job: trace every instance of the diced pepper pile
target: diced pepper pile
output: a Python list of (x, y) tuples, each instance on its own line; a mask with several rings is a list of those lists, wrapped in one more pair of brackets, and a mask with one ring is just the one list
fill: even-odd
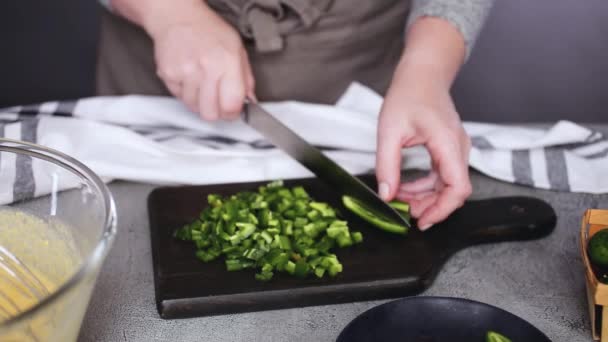
[(194, 242), (197, 250), (195, 256), (206, 263), (224, 255), (227, 271), (235, 271), (250, 268), (256, 269), (255, 278), (262, 281), (270, 280), (276, 272), (284, 272), (299, 277), (305, 277), (311, 273), (320, 278), (328, 275), (333, 277), (342, 271), (342, 265), (331, 249), (337, 246), (343, 248), (363, 241), (361, 232), (351, 232), (346, 221), (337, 218), (335, 210), (326, 203), (314, 201), (301, 186), (286, 188), (281, 181), (275, 181), (259, 188), (257, 192), (243, 192), (224, 198), (218, 195), (208, 195), (209, 206), (201, 212), (199, 219), (175, 231), (175, 238)]

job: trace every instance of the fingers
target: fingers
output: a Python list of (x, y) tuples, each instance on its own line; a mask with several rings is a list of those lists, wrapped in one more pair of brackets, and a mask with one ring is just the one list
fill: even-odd
[[(438, 197), (437, 193), (433, 192), (427, 194), (423, 197), (419, 199), (414, 199), (409, 202), (410, 206), (410, 214), (414, 217), (418, 218), (430, 207), (436, 202)], [(421, 230), (425, 230), (429, 228), (420, 226), (420, 221), (417, 222)]]
[(219, 119), (231, 120), (239, 118), (246, 95), (256, 101), (254, 89), (255, 83), (252, 72), (245, 53), (240, 57), (234, 58), (232, 62), (223, 62), (223, 67), (208, 63), (195, 64), (188, 62), (183, 62), (169, 65), (165, 63), (157, 73), (164, 82), (171, 94), (181, 99), (191, 111), (198, 112), (203, 119), (212, 121)]
[(231, 120), (237, 119), (240, 115), (246, 94), (246, 89), (245, 70), (238, 65), (227, 70), (220, 81), (219, 88), (219, 102), (220, 118)]
[(177, 97), (181, 97), (182, 89), (182, 83), (181, 79), (178, 75), (178, 71), (175, 67), (170, 68), (159, 66), (156, 72), (157, 76), (164, 82), (167, 88), (173, 96)]
[(257, 98), (255, 94), (255, 79), (246, 53), (244, 53), (242, 57), (242, 61), (241, 62), (244, 67), (245, 71), (246, 94), (249, 99), (255, 102), (257, 102)]
[(172, 95), (176, 97), (180, 97), (181, 95), (182, 90), (181, 89), (181, 84), (177, 82), (167, 81), (165, 83), (169, 91)]
[(426, 197), (436, 193), (437, 192), (433, 190), (429, 190), (429, 191), (420, 192), (416, 193), (404, 192), (399, 192), (396, 196), (396, 198), (402, 201), (410, 203), (411, 202), (415, 200), (420, 200)]
[(199, 108), (199, 95), (200, 77), (197, 75), (193, 75), (185, 79), (182, 85), (181, 90), (179, 97), (187, 106), (192, 112), (197, 112)]
[[(405, 195), (401, 193), (397, 195), (397, 199), (401, 200), (409, 204), (410, 208), (410, 215), (415, 218), (419, 218), (421, 214), (437, 200), (437, 193), (433, 191), (429, 191), (422, 193), (418, 193), (414, 195)], [(425, 230), (431, 227), (425, 226), (424, 229), (419, 230)]]
[(443, 191), (439, 193), (437, 198), (433, 204), (425, 209), (419, 216), (418, 224), (421, 230), (426, 230), (436, 223), (445, 220), (449, 214), (463, 205), (465, 199), (470, 195), (470, 191), (468, 192), (452, 186), (446, 186)]
[(246, 94), (255, 99), (254, 88), (255, 84), (242, 38), (234, 28), (212, 10), (204, 13), (194, 14), (186, 20), (173, 21), (159, 28), (151, 35), (154, 45), (154, 55), (159, 77), (164, 81), (169, 91), (180, 99), (192, 110), (198, 112), (202, 118), (209, 120), (237, 118), (240, 113)]
[[(188, 78), (182, 88), (182, 94), (181, 99), (194, 111), (198, 111), (201, 117), (206, 120), (213, 121), (218, 119), (233, 120), (239, 118), (246, 95), (246, 82), (244, 73), (237, 64), (224, 72), (221, 76), (216, 72), (209, 72), (205, 74), (197, 80), (193, 78)], [(197, 81), (200, 86), (196, 88)]]
[(402, 134), (396, 125), (391, 125), (387, 120), (383, 120), (383, 116), (381, 115), (378, 127), (376, 163), (376, 174), (378, 185), (378, 194), (383, 200), (388, 201), (392, 199), (397, 194), (400, 178), (402, 154), (401, 153), (402, 146), (401, 141)]
[(218, 96), (218, 82), (219, 80), (214, 77), (214, 78), (207, 79), (201, 84), (199, 98), (199, 114), (204, 120), (214, 121), (220, 118), (220, 114)]
[(400, 192), (411, 193), (423, 192), (426, 191), (433, 190), (436, 182), (438, 178), (438, 174), (433, 169), (427, 176), (423, 177), (411, 182), (404, 183), (400, 186), (399, 190)]
[(461, 206), (472, 191), (468, 173), (468, 163), (462, 153), (461, 144), (463, 143), (460, 138), (454, 137), (452, 132), (440, 135), (438, 135), (432, 140), (427, 143), (427, 147), (431, 155), (442, 185), (435, 202), (424, 210), (419, 217), (418, 224), (421, 229), (427, 229), (432, 225), (443, 220), (452, 212)]

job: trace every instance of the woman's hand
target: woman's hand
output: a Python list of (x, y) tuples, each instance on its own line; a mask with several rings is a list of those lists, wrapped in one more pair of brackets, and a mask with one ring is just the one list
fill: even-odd
[[(408, 35), (408, 46), (396, 71), (390, 88), (386, 96), (379, 119), (378, 131), (377, 176), (379, 187), (379, 195), (385, 200), (396, 198), (410, 203), (412, 215), (418, 218), (418, 226), (423, 230), (445, 219), (449, 214), (462, 205), (472, 190), (468, 172), (468, 159), (471, 141), (464, 130), (449, 93), (450, 86), (463, 58), (462, 51), (456, 52), (455, 57), (450, 58), (449, 51), (440, 51), (449, 45), (450, 40), (435, 40), (434, 34), (440, 34), (447, 23), (430, 21), (429, 26), (415, 24)], [(432, 170), (429, 175), (413, 182), (401, 184), (400, 180), (401, 162), (401, 148), (424, 145), (430, 153), (432, 162)], [(453, 28), (448, 27), (448, 34), (458, 34)], [(442, 53), (439, 58), (435, 58), (436, 53)]]
[(234, 29), (210, 9), (206, 7), (204, 10), (184, 15), (181, 19), (174, 18), (161, 25), (157, 25), (150, 33), (154, 41), (157, 72), (172, 94), (182, 100), (191, 110), (200, 114), (202, 118), (209, 120), (238, 118), (246, 96), (254, 98), (254, 80), (248, 58), (239, 35)]
[[(385, 201), (395, 197), (410, 204), (412, 216), (419, 218), (418, 225), (423, 230), (444, 219), (453, 211), (462, 205), (464, 201), (471, 193), (471, 186), (468, 173), (468, 157), (470, 146), (469, 138), (463, 128), (448, 91), (442, 86), (420, 80), (413, 76), (395, 80), (388, 93), (381, 112), (378, 128), (377, 175), (379, 183), (379, 194)], [(401, 149), (423, 144), (429, 151), (432, 161), (432, 170), (429, 175), (413, 182), (400, 184), (401, 158)]]
[(201, 0), (181, 0), (176, 2), (163, 0), (111, 0), (113, 8), (128, 19), (143, 27), (153, 39), (158, 76), (162, 79), (171, 93), (182, 100), (191, 110), (200, 114), (202, 118), (209, 120), (224, 119), (236, 119), (239, 115), (246, 96), (254, 100), (254, 80), (246, 52), (238, 33)]

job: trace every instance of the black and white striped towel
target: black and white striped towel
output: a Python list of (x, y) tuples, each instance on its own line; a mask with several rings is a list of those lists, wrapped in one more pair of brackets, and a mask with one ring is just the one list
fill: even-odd
[[(204, 122), (173, 98), (138, 96), (85, 98), (74, 102), (50, 102), (37, 105), (8, 108), (0, 111), (0, 136), (34, 142), (65, 152), (83, 162), (105, 179), (120, 179), (158, 183), (204, 184), (261, 180), (309, 176), (309, 172), (279, 150), (275, 149), (257, 133), (241, 122)], [(500, 180), (541, 188), (577, 192), (608, 193), (608, 141), (602, 134), (570, 122), (559, 122), (549, 129), (535, 129), (503, 125), (464, 123), (474, 143), (469, 165), (481, 172)], [(293, 102), (268, 103), (263, 105), (306, 139), (321, 148), (332, 158), (354, 174), (370, 172), (374, 169), (377, 114), (382, 100), (377, 94), (358, 84), (353, 84), (335, 106)], [(11, 187), (13, 191), (1, 191), (9, 197), (0, 198), (1, 203), (48, 193), (51, 185), (43, 172), (25, 158), (4, 158), (0, 163), (0, 187)], [(429, 157), (423, 148), (404, 150), (404, 168), (429, 168)], [(9, 172), (13, 167), (17, 163), (17, 172)]]

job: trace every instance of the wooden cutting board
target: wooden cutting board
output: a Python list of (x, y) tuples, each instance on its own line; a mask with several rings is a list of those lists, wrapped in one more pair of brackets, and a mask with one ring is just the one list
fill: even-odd
[[(334, 192), (318, 179), (309, 178), (285, 181), (286, 186), (303, 185), (312, 197), (319, 201), (325, 201), (338, 208), (353, 230), (360, 230), (364, 236), (364, 242), (351, 248), (335, 250), (345, 270), (334, 278), (318, 279), (314, 277), (299, 279), (278, 273), (270, 282), (255, 281), (253, 270), (226, 272), (223, 260), (219, 259), (205, 264), (194, 257), (194, 244), (173, 239), (172, 234), (176, 229), (195, 219), (206, 204), (207, 193), (227, 195), (246, 190), (254, 190), (266, 182), (159, 188), (153, 191), (148, 198), (156, 302), (161, 317), (168, 319), (339, 303), (416, 295), (430, 286), (446, 260), (456, 251), (475, 244), (515, 240), (537, 239), (548, 235), (555, 228), (556, 216), (551, 206), (539, 199), (527, 197), (508, 197), (469, 201), (446, 220), (424, 233), (414, 228), (404, 237), (386, 233), (371, 226), (350, 213), (341, 205), (340, 194)], [(363, 176), (362, 180), (375, 189), (374, 176)]]

